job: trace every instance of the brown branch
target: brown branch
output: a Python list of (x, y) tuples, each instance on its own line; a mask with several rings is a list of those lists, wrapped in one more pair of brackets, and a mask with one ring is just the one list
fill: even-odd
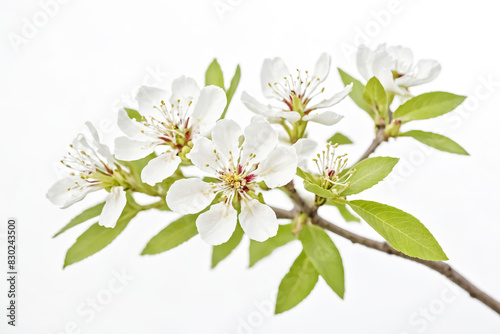
[(429, 261), (411, 257), (394, 249), (386, 242), (379, 242), (356, 234), (342, 228), (329, 222), (317, 215), (312, 218), (313, 223), (321, 227), (347, 239), (354, 243), (360, 244), (365, 246), (388, 254), (393, 255), (415, 262), (422, 264), (433, 270), (438, 272), (446, 277), (460, 287), (469, 293), (471, 297), (480, 301), (497, 313), (500, 314), (500, 303), (485, 292), (480, 289), (455, 270), (447, 263), (439, 261)]
[[(421, 264), (443, 275), (467, 292), (471, 297), (480, 301), (498, 314), (500, 314), (500, 303), (485, 292), (480, 289), (459, 273), (448, 264), (440, 261), (429, 261), (411, 257), (394, 249), (386, 242), (382, 242), (367, 238), (344, 229), (326, 220), (318, 215), (316, 207), (310, 207), (297, 192), (292, 181), (284, 187), (295, 205), (294, 209), (290, 211), (273, 208), (278, 218), (289, 219), (294, 219), (300, 213), (306, 213), (311, 219), (312, 223), (317, 225), (356, 244), (362, 245), (375, 250)], [(387, 140), (385, 133), (385, 126), (379, 124), (375, 138), (370, 146), (358, 161), (361, 161), (369, 157), (378, 147), (382, 142)]]
[(294, 188), (293, 181), (285, 186), (295, 204), (295, 209), (290, 211), (276, 208), (273, 208), (278, 218), (287, 219), (291, 219), (295, 218), (297, 214), (302, 212), (308, 214), (313, 223), (333, 233), (351, 241), (353, 243), (362, 245), (367, 247), (387, 254), (394, 255), (407, 260), (419, 263), (443, 275), (460, 287), (469, 293), (470, 296), (480, 301), (500, 315), (500, 303), (485, 292), (480, 289), (459, 273), (448, 264), (440, 261), (429, 261), (411, 257), (394, 249), (386, 242), (382, 242), (367, 238), (344, 229), (324, 219), (317, 214), (317, 209), (308, 205), (300, 196)]
[(377, 131), (376, 135), (371, 144), (365, 152), (358, 161), (359, 162), (369, 157), (378, 147), (382, 142), (387, 140), (384, 133), (385, 129), (385, 126), (379, 126), (377, 130)]
[[(411, 257), (394, 249), (386, 242), (382, 242), (370, 239), (351, 232), (329, 222), (318, 215), (315, 211), (312, 218), (313, 223), (331, 232), (351, 241), (353, 243), (359, 244), (367, 247), (376, 250), (422, 264), (435, 271), (443, 275), (460, 287), (469, 293), (471, 297), (480, 301), (494, 311), (500, 314), (500, 303), (485, 292), (480, 289), (455, 270), (447, 263), (439, 261), (429, 261)], [(293, 219), (296, 215), (295, 211), (290, 211), (273, 208), (278, 218), (287, 219)]]

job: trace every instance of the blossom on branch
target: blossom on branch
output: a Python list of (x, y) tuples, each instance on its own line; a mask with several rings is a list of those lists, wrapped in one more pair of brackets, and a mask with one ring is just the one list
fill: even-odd
[(297, 70), (291, 72), (281, 58), (265, 59), (261, 71), (261, 84), (263, 93), (267, 99), (279, 101), (276, 105), (271, 104), (263, 105), (244, 91), (242, 95), (242, 101), (250, 110), (269, 119), (270, 122), (278, 123), (286, 121), (293, 123), (301, 121), (310, 121), (328, 125), (334, 125), (344, 117), (332, 111), (323, 110), (331, 107), (343, 100), (351, 92), (352, 84), (345, 87), (342, 91), (315, 103), (311, 101), (324, 93), (325, 88), (320, 86), (329, 75), (331, 59), (328, 54), (323, 53), (317, 61), (313, 72)]
[(267, 121), (261, 117), (254, 117), (250, 125), (243, 131), (237, 123), (231, 120), (219, 120), (212, 131), (212, 140), (200, 136), (194, 140), (194, 146), (188, 157), (196, 167), (212, 176), (212, 182), (205, 182), (198, 178), (193, 178), (178, 180), (172, 185), (167, 194), (167, 204), (173, 211), (183, 214), (192, 214), (202, 211), (214, 201), (209, 210), (199, 215), (196, 222), (201, 238), (209, 244), (216, 245), (226, 242), (234, 231), (238, 220), (246, 234), (253, 240), (263, 241), (277, 234), (278, 222), (274, 211), (259, 200), (258, 183), (263, 181), (270, 188), (280, 187), (291, 181), (296, 172), (297, 164), (297, 155), (294, 148), (278, 146), (278, 135)]
[(126, 204), (126, 195), (125, 191), (129, 186), (126, 170), (115, 159), (107, 146), (101, 143), (97, 131), (91, 123), (87, 122), (86, 124), (91, 135), (89, 139), (83, 134), (79, 134), (75, 139), (70, 146), (70, 150), (61, 162), (70, 170), (70, 175), (56, 182), (47, 192), (47, 198), (53, 203), (64, 208), (66, 208), (85, 198), (88, 193), (104, 189), (109, 192), (99, 220), (100, 225), (111, 228), (115, 226), (118, 219)]
[(411, 49), (400, 46), (394, 46), (388, 47), (384, 44), (380, 44), (374, 51), (365, 46), (361, 45), (357, 53), (357, 66), (360, 73), (368, 82), (374, 76), (380, 81), (386, 90), (402, 96), (410, 96), (408, 88), (430, 82), (438, 76), (441, 70), (441, 66), (436, 60), (425, 59), (419, 60), (415, 65)]
[(183, 76), (173, 81), (171, 98), (166, 100), (169, 95), (166, 91), (156, 88), (143, 86), (139, 89), (136, 99), (139, 105), (139, 111), (143, 118), (138, 122), (130, 118), (124, 110), (120, 111), (118, 118), (118, 125), (126, 136), (117, 138), (115, 142), (115, 152), (118, 159), (128, 161), (138, 160), (154, 152), (157, 148), (163, 150), (159, 155), (151, 160), (143, 169), (141, 175), (143, 182), (153, 185), (172, 175), (182, 161), (187, 161), (185, 156), (191, 148), (193, 139), (200, 135), (208, 133), (223, 112), (227, 102), (226, 95), (223, 89), (215, 86), (209, 86), (200, 90), (194, 79)]

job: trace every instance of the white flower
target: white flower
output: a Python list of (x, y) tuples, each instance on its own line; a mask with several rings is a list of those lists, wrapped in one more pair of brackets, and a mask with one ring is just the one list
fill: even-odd
[(172, 175), (182, 161), (179, 155), (184, 148), (189, 149), (190, 142), (198, 135), (205, 134), (213, 127), (225, 108), (227, 102), (224, 90), (215, 86), (208, 86), (200, 90), (194, 79), (182, 76), (172, 82), (172, 93), (169, 100), (166, 100), (169, 95), (165, 90), (145, 86), (140, 88), (136, 97), (139, 107), (139, 111), (143, 118), (141, 122), (130, 119), (125, 111), (121, 110), (118, 117), (118, 124), (121, 130), (125, 133), (126, 137), (120, 137), (115, 140), (115, 154), (118, 159), (128, 161), (140, 159), (154, 152), (157, 147), (162, 147), (164, 151), (146, 165), (142, 171), (141, 176), (143, 182), (153, 185)]
[[(222, 244), (230, 238), (236, 226), (238, 217), (242, 228), (251, 239), (263, 241), (277, 234), (278, 223), (274, 210), (257, 200), (258, 182), (264, 181), (269, 188), (281, 187), (291, 181), (296, 172), (297, 164), (297, 156), (293, 147), (277, 147), (278, 135), (267, 121), (260, 117), (254, 117), (251, 123), (243, 132), (239, 125), (231, 120), (219, 120), (212, 131), (212, 140), (200, 136), (194, 140), (194, 147), (188, 155), (194, 165), (203, 171), (213, 175), (217, 180), (209, 183), (196, 178), (178, 180), (172, 185), (167, 194), (167, 204), (173, 211), (183, 214), (196, 213), (206, 208), (220, 194), (219, 201), (198, 217), (196, 224), (202, 239), (212, 245)], [(233, 202), (242, 204), (240, 215), (233, 206)], [(242, 136), (244, 138), (242, 144), (239, 143)]]
[(366, 80), (377, 77), (384, 87), (387, 90), (403, 96), (409, 95), (408, 88), (414, 86), (430, 82), (438, 76), (441, 70), (440, 64), (434, 60), (423, 59), (414, 64), (413, 55), (412, 51), (408, 48), (397, 46), (388, 47), (384, 44), (378, 46), (374, 51), (363, 45), (358, 49), (357, 56), (357, 66), (360, 73)]
[(71, 170), (70, 175), (56, 182), (49, 190), (47, 194), (47, 198), (56, 205), (66, 208), (77, 202), (82, 200), (88, 193), (104, 189), (110, 190), (99, 220), (99, 224), (106, 227), (114, 227), (126, 204), (126, 194), (123, 186), (127, 185), (121, 172), (123, 167), (119, 165), (111, 153), (108, 147), (100, 142), (98, 134), (92, 123), (86, 123), (91, 136), (89, 141), (83, 134), (79, 134), (70, 146), (70, 151), (61, 162)]
[(352, 84), (348, 85), (340, 92), (315, 104), (311, 103), (311, 100), (324, 92), (324, 88), (320, 88), (320, 84), (325, 80), (329, 72), (331, 60), (329, 55), (324, 52), (319, 58), (312, 74), (307, 71), (296, 70), (294, 75), (287, 67), (281, 58), (267, 59), (264, 61), (261, 72), (261, 84), (264, 95), (269, 99), (274, 99), (280, 102), (280, 106), (268, 105), (262, 104), (245, 92), (242, 95), (242, 101), (251, 111), (264, 116), (273, 122), (280, 122), (286, 120), (293, 123), (300, 120), (316, 122), (327, 125), (337, 124), (343, 117), (332, 111), (319, 111), (322, 109), (329, 108), (343, 100), (350, 92), (352, 88)]

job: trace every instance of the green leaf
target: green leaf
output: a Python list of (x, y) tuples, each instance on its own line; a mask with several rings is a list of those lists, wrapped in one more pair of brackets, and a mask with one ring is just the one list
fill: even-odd
[(416, 120), (422, 120), (437, 117), (452, 111), (464, 101), (467, 97), (444, 92), (430, 92), (412, 98), (397, 108), (393, 115), (393, 119), (399, 119), (403, 123)]
[(360, 222), (360, 219), (356, 216), (351, 213), (347, 208), (345, 204), (339, 203), (336, 202), (330, 199), (326, 203), (327, 205), (336, 206), (339, 211), (339, 212), (346, 222)]
[(227, 104), (222, 115), (221, 114), (221, 119), (225, 118), (228, 109), (234, 95), (239, 84), (241, 76), (241, 69), (239, 65), (238, 65), (236, 69), (235, 73), (231, 81), (230, 87), (228, 89), (226, 93), (227, 99)]
[(100, 215), (104, 206), (105, 202), (97, 204), (97, 205), (86, 210), (74, 218), (65, 226), (56, 233), (53, 237), (54, 238), (71, 228), (89, 220)]
[(223, 74), (220, 66), (216, 59), (214, 59), (207, 69), (205, 76), (205, 86), (214, 85), (219, 87), (225, 90)]
[(387, 117), (388, 104), (388, 100), (387, 95), (384, 88), (380, 82), (376, 77), (372, 77), (368, 82), (364, 91), (363, 97), (367, 103), (371, 105), (373, 110), (383, 117)]
[(162, 230), (150, 240), (140, 255), (152, 255), (161, 253), (167, 251), (176, 247), (187, 241), (198, 234), (196, 226), (196, 220), (200, 213), (192, 214), (185, 215), (171, 223)]
[(138, 111), (133, 109), (128, 108), (124, 108), (124, 109), (127, 113), (129, 117), (130, 118), (135, 120), (139, 122), (142, 120), (142, 117)]
[(392, 170), (399, 160), (398, 158), (386, 157), (375, 157), (373, 158), (366, 159), (354, 165), (351, 169), (355, 169), (349, 181), (350, 186), (346, 190), (342, 192), (342, 196), (346, 196), (360, 193), (361, 192), (372, 187), (384, 179)]
[(90, 228), (77, 238), (76, 242), (73, 244), (67, 252), (64, 264), (64, 268), (70, 265), (80, 261), (96, 253), (107, 246), (109, 244), (123, 231), (130, 221), (132, 219), (137, 215), (138, 211), (137, 209), (131, 207), (127, 204), (125, 207), (114, 228), (108, 228), (101, 226), (97, 223), (93, 224)]
[(211, 268), (215, 268), (219, 262), (220, 262), (230, 255), (233, 250), (239, 245), (242, 239), (244, 233), (242, 229), (238, 223), (236, 228), (231, 237), (227, 242), (217, 246), (213, 246), (212, 259)]
[(275, 313), (278, 314), (286, 311), (294, 307), (309, 295), (318, 280), (318, 273), (311, 261), (303, 251), (297, 258), (291, 267), (289, 272), (285, 276), (281, 282), (279, 288), (276, 303)]
[(288, 224), (284, 225), (280, 225), (276, 236), (270, 238), (263, 242), (259, 242), (254, 240), (250, 240), (249, 254), (250, 256), (249, 267), (253, 266), (259, 261), (264, 258), (268, 256), (276, 249), (285, 245), (291, 241), (296, 239), (295, 235), (292, 232), (292, 224)]
[(360, 216), (394, 248), (410, 256), (432, 261), (436, 261), (449, 260), (436, 240), (426, 227), (415, 217), (403, 211), (387, 205), (371, 201), (355, 200), (346, 203)]
[(320, 197), (327, 198), (333, 198), (337, 196), (337, 194), (333, 193), (333, 192), (321, 187), (321, 186), (311, 183), (307, 181), (304, 181), (304, 188), (308, 191), (317, 195)]
[(301, 178), (305, 180), (311, 182), (309, 183), (314, 183), (315, 181), (315, 179), (310, 173), (306, 172), (300, 168), (298, 166), (296, 174)]
[(315, 225), (305, 224), (302, 227), (299, 237), (302, 243), (304, 251), (312, 263), (319, 274), (323, 277), (326, 282), (339, 297), (343, 298), (345, 290), (344, 279), (344, 270), (341, 256), (336, 246), (326, 232), (321, 228)]
[(344, 135), (340, 133), (336, 133), (331, 137), (327, 140), (327, 141), (333, 144), (337, 144), (342, 145), (351, 144), (353, 143), (349, 138)]
[(469, 155), (467, 151), (458, 144), (452, 140), (442, 135), (434, 133), (417, 130), (412, 130), (407, 132), (398, 134), (400, 136), (407, 137), (411, 137), (427, 145), (439, 150), (451, 153), (459, 154), (464, 155)]
[(364, 100), (363, 95), (365, 87), (360, 81), (355, 79), (351, 76), (339, 68), (338, 69), (339, 73), (344, 84), (345, 85), (349, 85), (347, 84), (353, 83), (353, 88), (349, 95), (356, 104), (357, 105), (368, 113), (372, 119), (375, 119), (375, 115), (370, 105)]

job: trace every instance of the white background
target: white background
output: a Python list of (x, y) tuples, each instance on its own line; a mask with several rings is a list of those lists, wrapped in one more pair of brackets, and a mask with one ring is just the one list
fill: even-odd
[[(210, 248), (197, 237), (173, 251), (150, 257), (138, 256), (147, 241), (176, 216), (151, 212), (140, 214), (112, 244), (97, 255), (62, 270), (65, 252), (90, 223), (84, 224), (53, 240), (51, 236), (75, 215), (101, 199), (99, 193), (64, 211), (52, 206), (45, 197), (46, 190), (60, 175), (56, 167), (68, 144), (88, 119), (96, 124), (110, 143), (118, 132), (114, 123), (117, 105), (129, 103), (136, 88), (144, 82), (168, 87), (172, 79), (182, 74), (193, 76), (202, 84), (204, 69), (217, 56), (228, 77), (239, 62), (242, 67), (242, 82), (228, 116), (245, 124), (251, 115), (238, 99), (243, 89), (261, 98), (259, 75), (262, 59), (281, 55), (291, 68), (311, 68), (322, 51), (332, 54), (333, 64), (359, 78), (350, 52), (342, 51), (359, 45), (359, 33), (368, 30), (370, 47), (383, 42), (410, 46), (418, 58), (435, 58), (444, 66), (438, 79), (415, 92), (442, 90), (474, 97), (451, 116), (413, 123), (410, 127), (442, 132), (462, 144), (471, 154), (470, 158), (424, 149), (410, 138), (384, 144), (376, 154), (402, 157), (396, 176), (359, 196), (400, 207), (421, 219), (440, 242), (455, 267), (483, 289), (500, 299), (500, 225), (498, 221), (500, 86), (486, 87), (482, 82), (489, 79), (500, 82), (498, 34), (498, 9), (493, 1), (399, 1), (396, 14), (375, 17), (391, 8), (390, 0), (330, 1), (199, 0), (195, 1), (71, 1), (61, 5), (45, 23), (40, 13), (47, 1), (2, 1), (0, 5), (1, 53), (0, 209), (3, 223), (10, 215), (20, 219), (19, 327), (7, 328), (2, 310), (1, 333), (222, 333), (429, 333), (499, 333), (500, 317), (462, 292), (453, 290), (444, 278), (422, 266), (376, 252), (332, 236), (344, 258), (346, 281), (345, 301), (340, 300), (321, 279), (309, 297), (291, 311), (273, 317), (257, 306), (272, 303), (278, 284), (301, 249), (297, 243), (286, 246), (248, 270), (248, 239), (216, 270), (210, 270)], [(315, 138), (324, 140), (338, 130), (353, 138), (355, 145), (345, 148), (355, 160), (369, 144), (373, 136), (371, 120), (348, 99), (334, 109), (346, 117), (334, 127), (310, 126)], [(133, 279), (92, 319), (78, 312), (79, 307), (89, 311), (88, 298), (102, 297), (113, 280), (113, 272), (125, 270)], [(380, 238), (364, 224), (344, 224), (336, 212), (325, 209), (322, 213), (343, 226), (367, 236)], [(9, 40), (14, 34), (21, 36), (26, 21), (32, 22), (35, 15), (40, 26), (16, 48)], [(334, 69), (325, 85), (331, 93), (343, 87)], [(0, 298), (4, 306), (6, 286), (2, 278)], [(218, 13), (213, 4), (226, 4), (224, 13)]]

